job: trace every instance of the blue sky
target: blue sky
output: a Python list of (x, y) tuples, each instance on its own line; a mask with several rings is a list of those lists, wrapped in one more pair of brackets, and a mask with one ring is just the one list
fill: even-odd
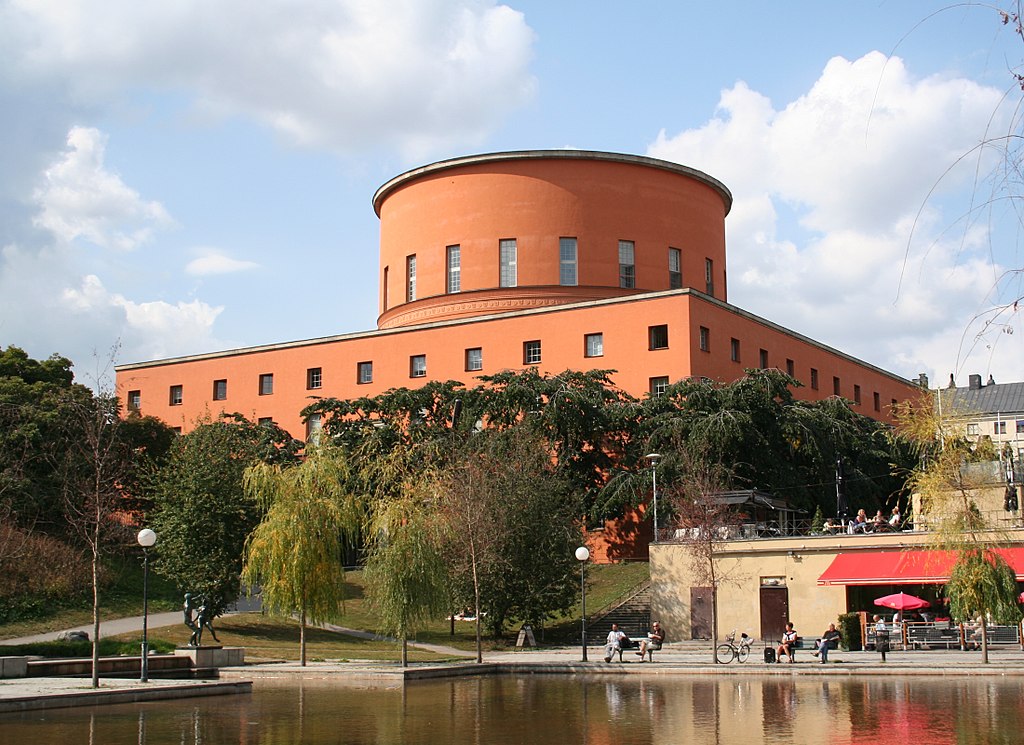
[(994, 317), (985, 312), (1018, 296), (1007, 270), (1022, 266), (1017, 225), (1000, 199), (994, 209), (970, 209), (1003, 187), (987, 179), (1001, 161), (991, 153), (946, 170), (987, 136), (1006, 134), (1020, 93), (1011, 76), (1024, 45), (988, 6), (935, 3), (653, 3), (427, 0), (136, 3), (125, 0), (0, 0), (0, 232), (0, 346), (18, 345), (37, 358), (57, 352), (73, 359), (80, 378), (94, 377), (116, 344), (121, 363), (371, 329), (376, 323), (378, 224), (370, 203), (376, 187), (405, 170), (444, 158), (489, 151), (567, 147), (651, 155), (698, 168), (725, 182), (737, 199), (727, 223), (731, 302), (908, 378), (925, 371), (938, 384), (976, 371), (1002, 382), (1024, 379), (1023, 330), (1013, 309)]

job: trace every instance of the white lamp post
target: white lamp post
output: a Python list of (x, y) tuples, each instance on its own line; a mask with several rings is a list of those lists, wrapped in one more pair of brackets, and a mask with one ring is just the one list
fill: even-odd
[(141, 671), (140, 680), (144, 682), (148, 681), (148, 549), (155, 545), (157, 536), (153, 530), (144, 527), (137, 535), (137, 542), (142, 547), (144, 558), (144, 573), (143, 596), (144, 602), (143, 625), (143, 634), (141, 652), (141, 662), (140, 667)]
[(586, 563), (590, 557), (590, 553), (587, 547), (581, 546), (575, 550), (575, 558), (580, 562), (581, 570), (581, 633), (582, 655), (582, 661), (587, 662), (586, 623), (585, 584), (585, 569)]
[(656, 474), (656, 467), (662, 456), (657, 453), (650, 453), (644, 457), (651, 464), (652, 484), (653, 517), (654, 537), (654, 542), (658, 543), (658, 498)]

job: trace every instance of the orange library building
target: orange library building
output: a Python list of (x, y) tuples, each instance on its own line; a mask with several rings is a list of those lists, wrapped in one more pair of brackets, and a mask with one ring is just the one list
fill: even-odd
[(888, 421), (892, 404), (917, 394), (920, 389), (909, 381), (728, 303), (724, 222), (733, 201), (729, 190), (713, 177), (682, 165), (641, 156), (570, 150), (540, 150), (477, 155), (442, 161), (403, 173), (379, 187), (372, 201), (381, 224), (378, 329), (117, 366), (117, 389), (127, 408), (158, 417), (185, 432), (201, 417), (236, 411), (257, 420), (272, 420), (297, 437), (307, 436), (317, 422), (304, 422), (300, 414), (311, 396), (353, 398), (436, 380), (460, 380), (472, 386), (479, 375), (532, 367), (553, 375), (566, 370), (612, 369), (614, 383), (632, 395), (657, 394), (671, 382), (697, 375), (726, 383), (742, 376), (745, 368), (779, 368), (803, 383), (796, 395), (810, 400), (842, 395), (868, 416)]

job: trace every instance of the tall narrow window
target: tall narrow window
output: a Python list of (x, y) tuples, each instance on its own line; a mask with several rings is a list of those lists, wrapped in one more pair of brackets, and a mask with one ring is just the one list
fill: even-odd
[(795, 377), (795, 362), (791, 359), (786, 359), (786, 368), (787, 374), (791, 377)]
[(861, 389), (860, 385), (854, 384), (854, 400), (856, 404), (861, 404)]
[(227, 400), (227, 379), (221, 379), (213, 381), (213, 400)]
[(559, 239), (559, 252), (560, 264), (559, 283), (563, 286), (575, 286), (578, 284), (577, 271), (577, 238), (563, 237)]
[(736, 362), (740, 362), (741, 358), (740, 353), (740, 341), (735, 338), (731, 338), (730, 343), (730, 357), (731, 361)]
[(306, 385), (307, 389), (318, 389), (322, 387), (322, 368), (318, 367), (307, 369), (307, 376)]
[(648, 328), (649, 342), (649, 350), (665, 349), (669, 347), (668, 332), (668, 328), (666, 324), (651, 326)]
[(132, 411), (138, 411), (141, 406), (141, 390), (133, 390), (128, 392), (127, 403), (128, 409)]
[(528, 341), (523, 343), (523, 363), (528, 365), (540, 363), (542, 358), (541, 353), (541, 342), (537, 340)]
[(818, 390), (819, 386), (818, 373), (818, 369), (811, 368), (810, 373), (810, 385), (812, 390)]
[(881, 411), (880, 400), (880, 393), (876, 391), (877, 392), (873, 392), (873, 407), (874, 411), (879, 412)]
[(669, 378), (666, 376), (661, 376), (657, 377), (653, 377), (649, 379), (649, 391), (651, 396), (661, 396), (666, 392), (669, 384)]
[(670, 289), (678, 289), (682, 288), (681, 256), (681, 249), (670, 247), (668, 257), (669, 283)]
[(699, 348), (701, 351), (708, 352), (710, 351), (710, 332), (708, 328), (704, 327), (699, 327)]
[(410, 377), (417, 378), (426, 376), (426, 355), (414, 355), (410, 357)]
[(389, 307), (389, 266), (385, 266), (383, 272), (382, 295), (383, 309), (386, 311)]
[(466, 371), (479, 371), (483, 369), (482, 356), (482, 348), (469, 348), (465, 350), (465, 367)]
[(603, 356), (603, 333), (585, 334), (585, 357), (599, 357)]
[(839, 396), (841, 395), (841, 382), (839, 376), (833, 376), (833, 391), (834, 395)]
[(634, 242), (630, 241), (620, 240), (618, 244), (619, 266), (619, 279), (621, 288), (635, 288), (635, 259)]
[(768, 351), (764, 349), (759, 349), (759, 365), (761, 369), (767, 369), (769, 365), (768, 364)]
[(447, 293), (459, 293), (461, 290), (461, 270), (460, 245), (452, 245), (447, 247)]
[(315, 444), (319, 444), (322, 427), (322, 415), (319, 413), (314, 413), (309, 416), (306, 423), (306, 441)]
[(499, 250), (500, 272), (499, 281), (500, 287), (517, 287), (517, 245), (515, 239), (503, 239), (499, 241)]
[(406, 300), (409, 302), (416, 300), (417, 295), (416, 280), (417, 263), (416, 254), (407, 256), (406, 260), (407, 264), (406, 283)]
[(373, 382), (373, 365), (372, 361), (357, 362), (357, 380), (358, 384), (368, 384)]
[(183, 385), (172, 385), (169, 390), (169, 405), (174, 406), (181, 405), (183, 402)]
[(706, 294), (714, 297), (714, 264), (712, 259), (706, 257), (705, 264), (705, 272)]
[(261, 374), (259, 377), (259, 395), (271, 395), (273, 392), (273, 374)]

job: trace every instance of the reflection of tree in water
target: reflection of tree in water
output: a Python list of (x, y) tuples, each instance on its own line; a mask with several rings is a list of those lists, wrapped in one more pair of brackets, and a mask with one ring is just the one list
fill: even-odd
[(792, 680), (767, 681), (763, 687), (762, 702), (762, 730), (767, 742), (775, 742), (777, 738), (785, 738), (780, 741), (788, 741), (793, 732), (794, 718), (797, 714), (797, 699), (796, 682)]

